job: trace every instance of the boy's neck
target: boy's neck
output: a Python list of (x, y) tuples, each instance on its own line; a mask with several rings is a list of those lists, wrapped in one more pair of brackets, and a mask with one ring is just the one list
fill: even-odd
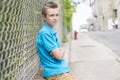
[(47, 25), (52, 28), (55, 26), (52, 26), (47, 23), (44, 24), (48, 24)]

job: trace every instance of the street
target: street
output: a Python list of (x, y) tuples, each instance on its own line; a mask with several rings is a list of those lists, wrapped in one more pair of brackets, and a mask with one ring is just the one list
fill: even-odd
[(110, 31), (102, 32), (103, 31), (95, 32), (91, 32), (85, 33), (88, 35), (99, 42), (104, 44), (110, 48), (116, 55), (120, 56), (120, 38), (119, 33), (120, 35), (120, 30), (112, 30), (114, 31)]
[[(116, 57), (112, 50), (101, 42), (97, 41), (95, 40), (97, 39), (93, 39), (94, 33), (79, 33), (78, 39), (76, 40), (72, 40), (70, 58), (70, 63), (71, 71), (77, 76), (79, 80), (120, 80), (120, 61), (119, 63), (116, 59)], [(100, 33), (101, 32), (95, 32), (95, 35), (98, 36), (96, 35)], [(100, 40), (102, 40), (96, 37), (95, 37), (96, 38)]]

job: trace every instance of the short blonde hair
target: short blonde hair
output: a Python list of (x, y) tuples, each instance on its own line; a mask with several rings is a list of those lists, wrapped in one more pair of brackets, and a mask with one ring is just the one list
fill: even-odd
[(45, 11), (50, 8), (58, 8), (58, 4), (53, 2), (48, 2), (44, 4), (42, 10), (42, 15), (45, 16), (46, 16), (47, 12)]

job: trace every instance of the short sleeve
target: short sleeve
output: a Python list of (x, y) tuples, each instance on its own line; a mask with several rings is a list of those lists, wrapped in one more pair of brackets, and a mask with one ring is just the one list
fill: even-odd
[(50, 35), (52, 34), (45, 33), (41, 35), (41, 38), (42, 46), (49, 52), (56, 48), (58, 48), (57, 42), (55, 41), (54, 36)]

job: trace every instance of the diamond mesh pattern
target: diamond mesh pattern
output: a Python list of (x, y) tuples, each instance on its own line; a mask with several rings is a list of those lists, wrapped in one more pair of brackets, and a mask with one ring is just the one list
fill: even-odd
[(41, 7), (42, 3), (46, 0), (0, 0), (0, 80), (32, 80), (34, 76), (37, 72), (39, 68), (39, 59), (38, 57), (36, 48), (35, 43), (37, 33), (40, 28), (42, 22), (41, 19), (40, 15), (41, 11)]

